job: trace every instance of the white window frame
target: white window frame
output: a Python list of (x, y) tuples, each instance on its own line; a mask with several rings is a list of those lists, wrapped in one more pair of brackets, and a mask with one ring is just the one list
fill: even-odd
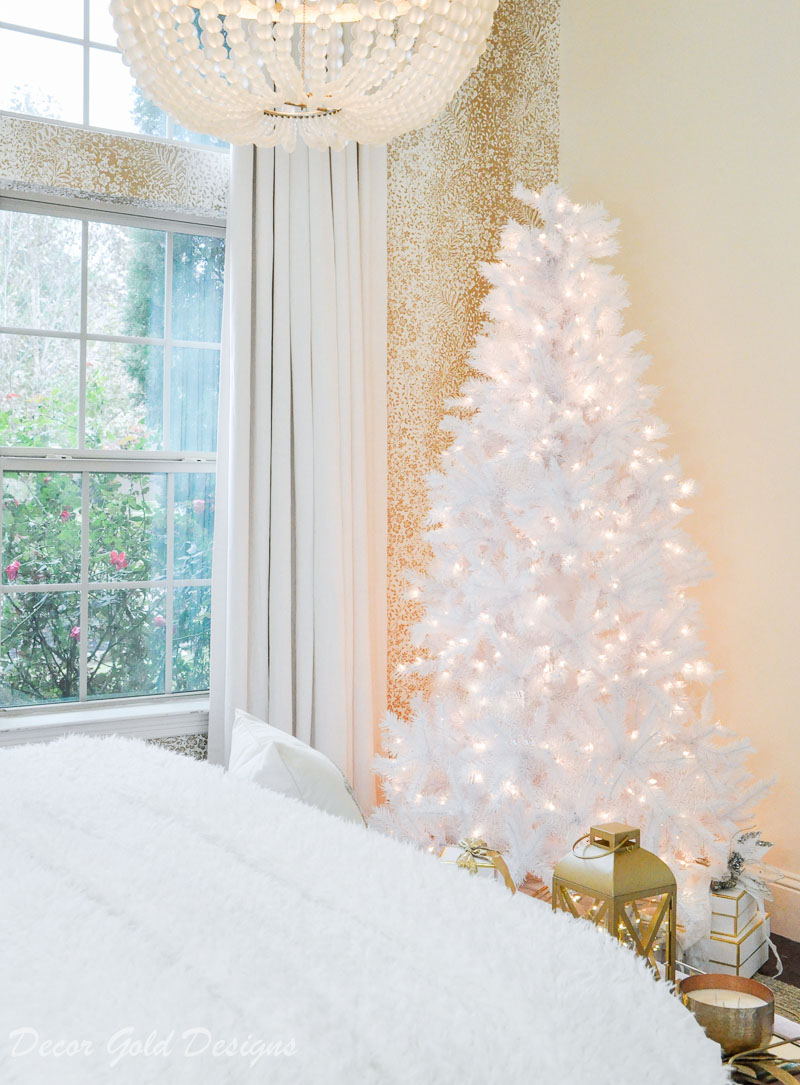
[(199, 144), (187, 139), (174, 136), (175, 121), (170, 114), (166, 114), (166, 131), (164, 137), (130, 130), (109, 129), (90, 124), (90, 94), (91, 50), (94, 49), (121, 55), (119, 48), (106, 42), (97, 41), (90, 38), (90, 0), (84, 0), (83, 11), (83, 35), (79, 37), (45, 30), (7, 21), (0, 21), (0, 29), (27, 34), (31, 36), (82, 46), (82, 122), (77, 122), (42, 116), (37, 114), (0, 110), (0, 115), (39, 120), (84, 130), (192, 147), (228, 155), (229, 147), (212, 144)]
[[(216, 473), (216, 452), (95, 450), (86, 448), (84, 427), (87, 344), (91, 341), (143, 343), (164, 346), (163, 444), (169, 444), (169, 349), (173, 346), (220, 350), (220, 343), (172, 340), (170, 327), (173, 234), (190, 233), (225, 237), (225, 228), (218, 218), (116, 207), (111, 211), (99, 201), (4, 191), (0, 198), (0, 210), (68, 217), (82, 221), (81, 330), (74, 332), (54, 332), (0, 325), (0, 332), (70, 339), (80, 341), (79, 445), (77, 449), (0, 447), (0, 491), (4, 471), (44, 470), (81, 474), (81, 498), (83, 522), (88, 525), (90, 471), (161, 473), (167, 477), (167, 576), (161, 580), (100, 582), (88, 579), (88, 530), (82, 531), (81, 580), (74, 583), (25, 585), (0, 583), (0, 598), (17, 591), (80, 591), (80, 628), (88, 629), (88, 589), (150, 587), (165, 592), (168, 648), (171, 644), (174, 587), (210, 587), (211, 579), (184, 581), (173, 578), (174, 474), (185, 472)], [(88, 223), (93, 221), (165, 231), (167, 240), (165, 259), (165, 334), (159, 338), (88, 333), (87, 322), (87, 279)], [(69, 732), (165, 737), (208, 732), (208, 693), (167, 693), (151, 696), (85, 700), (87, 638), (81, 637), (81, 687), (77, 701), (0, 709), (0, 746), (32, 741), (46, 741)], [(167, 688), (171, 679), (172, 651), (166, 651)], [(0, 501), (0, 534), (2, 530), (2, 505)]]

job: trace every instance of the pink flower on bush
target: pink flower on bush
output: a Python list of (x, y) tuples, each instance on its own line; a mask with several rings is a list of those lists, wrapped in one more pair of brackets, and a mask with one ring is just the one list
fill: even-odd
[(20, 567), (20, 561), (15, 559), (5, 567), (5, 572), (9, 581), (14, 581), (17, 579)]
[(165, 617), (159, 614), (154, 616), (153, 621), (156, 626), (163, 629), (166, 625), (166, 621)]
[(203, 513), (206, 504), (204, 499), (198, 499), (193, 500), (193, 507), (195, 514), (199, 515)]
[(127, 557), (124, 551), (120, 551), (112, 550), (110, 553), (110, 564), (118, 570), (126, 569), (128, 565)]
[(72, 627), (69, 634), (70, 639), (77, 641), (80, 639), (80, 626), (76, 626), (78, 625)]
[(60, 519), (63, 523), (70, 519), (71, 515), (71, 511), (67, 508), (63, 508), (59, 516)]

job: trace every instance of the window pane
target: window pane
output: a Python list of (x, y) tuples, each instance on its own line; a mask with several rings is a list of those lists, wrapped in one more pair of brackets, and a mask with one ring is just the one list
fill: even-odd
[(83, 51), (82, 46), (15, 31), (0, 30), (0, 109), (78, 123), (83, 121)]
[(6, 707), (77, 699), (79, 692), (79, 677), (80, 605), (78, 592), (14, 592), (3, 595), (0, 625), (0, 707)]
[(117, 37), (110, 12), (110, 0), (90, 0), (90, 39), (94, 41), (117, 46)]
[(210, 473), (187, 473), (175, 473), (174, 482), (174, 580), (210, 578), (214, 522), (215, 476)]
[(89, 342), (87, 356), (86, 445), (90, 448), (117, 449), (160, 449), (162, 444), (163, 385), (163, 348), (151, 345), (108, 342)]
[(170, 431), (170, 445), (173, 450), (185, 450), (211, 452), (216, 451), (217, 427), (217, 403), (219, 379), (219, 350), (173, 347), (171, 353)]
[(173, 686), (175, 693), (209, 689), (210, 624), (211, 589), (207, 587), (177, 588), (174, 594)]
[(147, 695), (164, 693), (165, 628), (163, 622), (165, 603), (163, 590), (117, 589), (89, 591), (89, 625), (87, 691), (89, 698)]
[(40, 337), (0, 334), (0, 371), (3, 375), (3, 387), (0, 391), (0, 445), (40, 447), (76, 447), (77, 441), (80, 354), (79, 342), (52, 337)]
[(81, 223), (73, 219), (0, 210), (0, 325), (27, 329), (79, 331), (80, 327), (81, 283)]
[(121, 54), (107, 50), (91, 48), (90, 53), (90, 83), (89, 124), (95, 127), (162, 136), (166, 134), (166, 115), (144, 97), (136, 86), (129, 68), (124, 65)]
[(24, 2), (17, 0), (0, 0), (0, 22), (11, 23), (79, 38), (83, 37), (84, 12), (82, 0), (28, 0)]
[(8, 583), (70, 583), (80, 579), (81, 548), (81, 484), (79, 475), (62, 472), (7, 472), (3, 476), (2, 563), (4, 581)]
[(198, 133), (185, 129), (179, 122), (173, 121), (172, 138), (179, 141), (191, 143), (197, 145), (225, 149), (229, 147), (228, 143), (210, 135)]
[(175, 234), (173, 239), (172, 300), (172, 335), (174, 339), (194, 342), (219, 343), (221, 336), (224, 260), (224, 238), (199, 235)]
[(143, 581), (163, 578), (166, 574), (166, 476), (162, 474), (138, 474), (92, 473), (90, 479), (89, 577), (91, 581)]
[(95, 333), (162, 338), (164, 333), (164, 295), (166, 238), (163, 232), (94, 222), (89, 224), (88, 309), (88, 330)]

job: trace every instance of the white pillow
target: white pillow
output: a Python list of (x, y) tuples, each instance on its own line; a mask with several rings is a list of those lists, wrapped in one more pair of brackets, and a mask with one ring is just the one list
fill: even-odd
[(325, 755), (285, 732), (266, 723), (239, 709), (236, 711), (232, 733), (228, 771), (238, 777), (250, 780), (270, 790), (299, 799), (303, 802), (346, 820), (366, 824), (357, 802), (344, 775)]

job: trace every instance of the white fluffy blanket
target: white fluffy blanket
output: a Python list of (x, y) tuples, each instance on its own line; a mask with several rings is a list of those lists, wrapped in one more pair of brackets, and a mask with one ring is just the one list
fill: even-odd
[(512, 1085), (537, 1081), (563, 1085), (719, 1085), (726, 1080), (717, 1051), (686, 1010), (626, 951), (590, 927), (394, 841), (226, 776), (222, 771), (135, 741), (73, 738), (54, 743), (0, 750), (0, 1079), (6, 1085), (122, 1083), (314, 1083), (318, 1085)]

